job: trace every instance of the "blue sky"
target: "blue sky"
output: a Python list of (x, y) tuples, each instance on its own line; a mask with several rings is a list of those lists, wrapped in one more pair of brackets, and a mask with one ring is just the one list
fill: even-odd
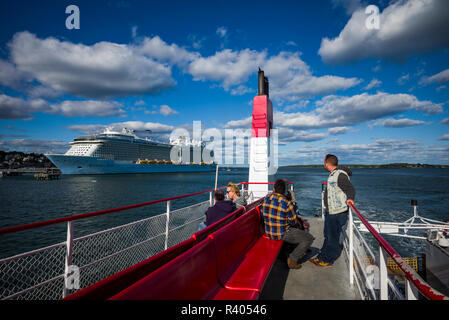
[[(141, 130), (151, 129), (155, 139), (165, 140), (176, 127), (191, 129), (194, 121), (201, 121), (203, 129), (249, 129), (252, 101), (257, 89), (257, 68), (262, 67), (270, 81), (270, 95), (275, 111), (275, 126), (279, 131), (279, 160), (281, 165), (321, 163), (325, 153), (336, 153), (343, 163), (384, 163), (397, 162), (449, 164), (449, 2), (444, 0), (365, 1), (355, 0), (301, 1), (162, 1), (93, 1), (0, 1), (0, 149), (34, 152), (64, 152), (74, 137), (98, 131), (110, 125)], [(80, 9), (80, 29), (66, 29), (66, 7), (73, 4)], [(368, 4), (379, 8), (379, 29), (369, 29), (366, 25)]]

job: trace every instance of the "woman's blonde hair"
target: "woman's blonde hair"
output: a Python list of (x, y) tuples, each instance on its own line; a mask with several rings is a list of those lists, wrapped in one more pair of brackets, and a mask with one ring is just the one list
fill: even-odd
[(237, 185), (232, 183), (233, 182), (229, 182), (228, 185), (229, 188), (230, 186), (232, 192), (233, 191), (239, 198), (240, 194), (240, 191)]

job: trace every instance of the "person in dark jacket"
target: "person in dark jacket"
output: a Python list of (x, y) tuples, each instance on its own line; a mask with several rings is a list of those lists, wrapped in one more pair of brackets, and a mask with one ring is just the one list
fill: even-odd
[(232, 200), (225, 200), (224, 192), (219, 189), (214, 192), (215, 205), (211, 207), (205, 212), (206, 220), (199, 225), (198, 231), (220, 220), (229, 214), (235, 211), (235, 206)]
[(354, 204), (355, 190), (349, 178), (352, 174), (351, 170), (346, 167), (338, 166), (338, 159), (335, 155), (329, 154), (325, 156), (324, 167), (330, 173), (328, 178), (327, 185), (324, 195), (325, 219), (323, 234), (325, 239), (322, 247), (317, 257), (308, 261), (318, 266), (324, 267), (331, 266), (341, 253), (341, 249), (340, 238), (342, 231), (346, 225), (348, 219), (349, 209), (349, 204)]

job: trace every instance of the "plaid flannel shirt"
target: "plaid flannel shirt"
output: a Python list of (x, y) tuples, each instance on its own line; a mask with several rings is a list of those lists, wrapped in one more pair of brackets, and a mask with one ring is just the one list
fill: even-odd
[(291, 226), (295, 227), (298, 222), (297, 217), (294, 210), (293, 204), (284, 196), (280, 194), (274, 193), (265, 198), (262, 207), (262, 211), (264, 219), (265, 225), (265, 232), (268, 237), (275, 240), (282, 240), (289, 227)]

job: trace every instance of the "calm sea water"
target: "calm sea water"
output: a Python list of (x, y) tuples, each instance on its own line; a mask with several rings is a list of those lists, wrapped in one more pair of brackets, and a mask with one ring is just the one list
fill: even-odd
[[(82, 213), (119, 207), (213, 188), (216, 174), (212, 173), (176, 174), (139, 174), (117, 175), (66, 176), (54, 181), (36, 181), (33, 176), (7, 177), (0, 179), (0, 228), (24, 224)], [(449, 220), (449, 169), (418, 168), (416, 169), (353, 169), (352, 182), (356, 189), (356, 207), (370, 220), (393, 221), (403, 222), (414, 214), (410, 203), (410, 199), (418, 199), (419, 214), (425, 217), (440, 220)], [(323, 169), (305, 169), (281, 168), (270, 180), (286, 178), (294, 183), (295, 191), (301, 213), (308, 216), (321, 214), (321, 183), (327, 179), (328, 173)], [(66, 236), (66, 225), (62, 224), (0, 237), (0, 258), (64, 241)], [(165, 203), (116, 213), (75, 222), (75, 237), (165, 212)], [(384, 236), (402, 256), (417, 256), (424, 251), (424, 241)], [(235, 182), (248, 181), (248, 169), (232, 169), (232, 171), (219, 171), (218, 186), (224, 186), (230, 181)], [(192, 198), (173, 201), (172, 209), (180, 208), (209, 198), (209, 193)]]

